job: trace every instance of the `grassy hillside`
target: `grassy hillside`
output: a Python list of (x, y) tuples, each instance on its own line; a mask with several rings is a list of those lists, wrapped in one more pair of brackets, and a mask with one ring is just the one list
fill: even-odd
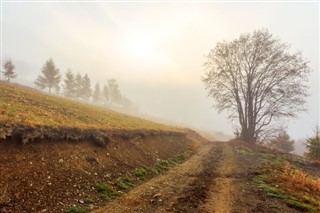
[(34, 129), (39, 128), (66, 130), (64, 129), (75, 129), (79, 131), (91, 130), (104, 131), (121, 131), (123, 130), (131, 132), (143, 131), (166, 132), (178, 132), (182, 131), (176, 128), (160, 124), (134, 117), (118, 113), (108, 109), (70, 100), (63, 98), (41, 93), (29, 88), (0, 82), (0, 125), (7, 128), (12, 127), (21, 127)]

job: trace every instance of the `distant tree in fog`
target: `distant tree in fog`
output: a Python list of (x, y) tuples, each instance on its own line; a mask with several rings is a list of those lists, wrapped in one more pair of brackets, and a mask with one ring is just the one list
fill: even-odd
[(108, 104), (110, 99), (110, 96), (108, 86), (105, 85), (103, 88), (102, 93), (102, 97), (104, 101), (104, 104)]
[(93, 101), (96, 103), (100, 101), (101, 99), (101, 94), (100, 87), (99, 83), (96, 83), (94, 91), (92, 95)]
[(77, 98), (82, 98), (82, 92), (83, 80), (83, 76), (82, 78), (81, 74), (78, 73), (75, 78), (75, 94)]
[(90, 101), (89, 100), (92, 94), (91, 86), (91, 82), (90, 79), (86, 73), (82, 80), (81, 94), (82, 98), (86, 101)]
[(289, 135), (284, 131), (280, 131), (276, 137), (270, 141), (269, 146), (278, 150), (289, 153), (293, 151), (294, 151), (295, 147), (294, 146), (294, 140), (291, 140)]
[(59, 91), (60, 87), (60, 85), (59, 87), (61, 77), (59, 73), (59, 69), (57, 68), (56, 67), (52, 59), (50, 57), (50, 59), (46, 61), (46, 62), (42, 68), (41, 73), (38, 77), (35, 82), (35, 85), (39, 88), (43, 90), (43, 89), (48, 88), (49, 92), (50, 93), (51, 93), (51, 89), (54, 88), (57, 90), (55, 91)]
[(128, 109), (133, 109), (134, 106), (133, 105), (132, 101), (126, 97), (124, 96), (122, 96), (121, 100), (121, 104), (123, 108)]
[(108, 80), (108, 86), (109, 90), (110, 98), (111, 103), (117, 104), (121, 104), (121, 100), (122, 96), (120, 91), (119, 86), (116, 80), (115, 79), (112, 79)]
[(316, 127), (315, 131), (314, 136), (309, 137), (306, 142), (306, 147), (308, 151), (307, 151), (306, 155), (310, 158), (316, 160), (320, 160), (320, 131), (319, 127)]
[(65, 74), (65, 78), (64, 80), (63, 91), (64, 89), (63, 93), (66, 97), (73, 98), (76, 96), (76, 84), (75, 77), (71, 70), (69, 68)]
[(289, 50), (289, 46), (273, 36), (268, 30), (262, 29), (252, 33), (242, 34), (239, 38), (229, 42), (224, 41), (217, 43), (216, 47), (209, 52), (204, 63), (205, 75), (202, 79), (209, 96), (215, 100), (215, 107), (221, 112), (226, 110), (229, 114), (229, 118), (237, 123), (237, 127), (236, 132), (241, 140), (253, 143), (264, 140), (278, 129), (280, 121), (286, 118), (296, 117), (299, 112), (305, 111), (306, 97), (308, 96), (306, 84), (310, 70), (308, 62), (304, 60), (300, 52), (291, 54)]
[(11, 60), (10, 59), (6, 61), (5, 62), (3, 66), (5, 71), (3, 71), (4, 76), (6, 77), (8, 82), (10, 82), (10, 79), (13, 79), (17, 77), (17, 76), (14, 71), (15, 67)]

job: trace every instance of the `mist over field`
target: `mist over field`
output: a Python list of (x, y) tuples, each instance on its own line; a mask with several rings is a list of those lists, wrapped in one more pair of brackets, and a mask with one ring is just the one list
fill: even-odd
[(279, 212), (320, 212), (320, 141), (319, 2), (260, 1), (163, 1), (29, 0), (0, 0), (0, 213), (17, 212), (56, 212), (75, 213), (134, 212)]
[(265, 28), (285, 42), (291, 44), (291, 51), (302, 51), (304, 57), (310, 61), (311, 72), (309, 84), (311, 96), (307, 99), (309, 111), (299, 115), (298, 119), (289, 122), (288, 133), (295, 139), (308, 137), (319, 120), (319, 3), (182, 3), (177, 2), (153, 3), (124, 2), (120, 3), (96, 2), (14, 2), (6, 1), (1, 3), (2, 22), (1, 42), (1, 62), (10, 58), (14, 62), (18, 78), (13, 81), (34, 87), (34, 82), (46, 60), (52, 58), (63, 77), (69, 67), (74, 73), (87, 74), (91, 78), (92, 89), (97, 81), (102, 85), (106, 84), (108, 79), (114, 78), (118, 81), (121, 92), (137, 106), (141, 115), (152, 117), (168, 122), (210, 132), (223, 132), (228, 135), (233, 135), (233, 125), (226, 119), (227, 113), (218, 114), (212, 107), (214, 101), (208, 97), (200, 78), (204, 75), (203, 66), (205, 56), (219, 42), (224, 40), (229, 41), (238, 37), (241, 33), (250, 32), (256, 29)]

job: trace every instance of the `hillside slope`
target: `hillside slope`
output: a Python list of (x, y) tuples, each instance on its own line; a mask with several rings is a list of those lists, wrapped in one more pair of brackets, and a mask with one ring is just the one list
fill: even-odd
[(176, 128), (160, 124), (134, 117), (126, 115), (104, 108), (42, 93), (32, 89), (16, 85), (8, 84), (1, 81), (0, 86), (0, 138), (13, 137), (24, 143), (28, 143), (32, 141), (40, 139), (61, 140), (65, 139), (78, 141), (83, 139), (92, 140), (98, 143), (103, 144), (108, 141), (108, 135), (113, 134), (119, 134), (124, 135), (129, 134), (149, 134), (182, 133), (181, 129)]
[(17, 212), (80, 212), (72, 206), (82, 205), (86, 208), (95, 208), (101, 206), (114, 197), (122, 194), (134, 187), (184, 161), (195, 151), (195, 147), (205, 140), (194, 132), (160, 124), (115, 112), (107, 109), (42, 93), (38, 91), (18, 85), (9, 84), (1, 82), (0, 87), (0, 197), (0, 213)]

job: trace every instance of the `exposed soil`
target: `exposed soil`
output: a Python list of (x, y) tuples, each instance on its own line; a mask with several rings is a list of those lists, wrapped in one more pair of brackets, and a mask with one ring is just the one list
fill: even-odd
[(142, 165), (151, 166), (160, 160), (167, 159), (190, 148), (194, 142), (186, 137), (179, 135), (157, 135), (141, 136), (139, 134), (129, 137), (122, 137), (110, 136), (108, 139), (108, 145), (104, 147), (98, 146), (90, 141), (70, 142), (66, 141), (54, 142), (43, 141), (23, 145), (18, 141), (4, 141), (0, 142), (0, 212), (64, 212), (70, 205), (84, 205), (82, 200), (88, 197), (93, 198), (95, 207), (104, 205), (105, 202), (101, 199), (95, 187), (99, 183), (106, 183), (112, 185), (118, 177), (123, 177), (136, 168)]
[[(115, 213), (130, 212), (191, 212), (214, 212), (218, 213), (231, 212), (239, 213), (248, 212), (298, 212), (297, 210), (289, 207), (279, 199), (267, 196), (266, 192), (254, 186), (255, 168), (261, 164), (261, 157), (272, 152), (288, 159), (292, 156), (279, 153), (256, 146), (249, 147), (237, 142), (205, 142), (195, 133), (190, 132), (186, 137), (174, 135), (138, 137), (126, 139), (120, 138), (111, 138), (106, 147), (95, 146), (93, 142), (84, 142), (72, 143), (64, 141), (60, 142), (45, 142), (28, 144), (23, 146), (21, 143), (7, 142), (0, 143), (0, 212), (63, 212), (72, 204), (83, 207), (89, 207), (81, 202), (87, 196), (94, 200), (94, 213), (109, 212)], [(126, 193), (108, 202), (102, 200), (95, 187), (97, 183), (107, 183), (114, 187), (114, 182), (118, 177), (123, 177), (136, 168), (142, 165), (151, 166), (163, 159), (167, 159), (190, 148), (197, 151), (190, 159), (151, 179), (140, 183)], [(305, 168), (319, 174), (319, 169), (312, 167)], [(200, 148), (194, 149), (195, 143)]]
[[(236, 152), (238, 144), (222, 142), (213, 142), (203, 146), (192, 158), (182, 164), (177, 166), (163, 175), (157, 177), (132, 190), (127, 194), (114, 200), (103, 208), (95, 211), (95, 213), (110, 212), (196, 212), (215, 212), (219, 213), (230, 212), (293, 212), (297, 212), (296, 210), (288, 207), (280, 201), (273, 198), (267, 197), (265, 193), (254, 186), (252, 180), (253, 176), (251, 167), (258, 165), (257, 156), (253, 155), (242, 155)], [(274, 205), (278, 207), (277, 209), (270, 207)]]

